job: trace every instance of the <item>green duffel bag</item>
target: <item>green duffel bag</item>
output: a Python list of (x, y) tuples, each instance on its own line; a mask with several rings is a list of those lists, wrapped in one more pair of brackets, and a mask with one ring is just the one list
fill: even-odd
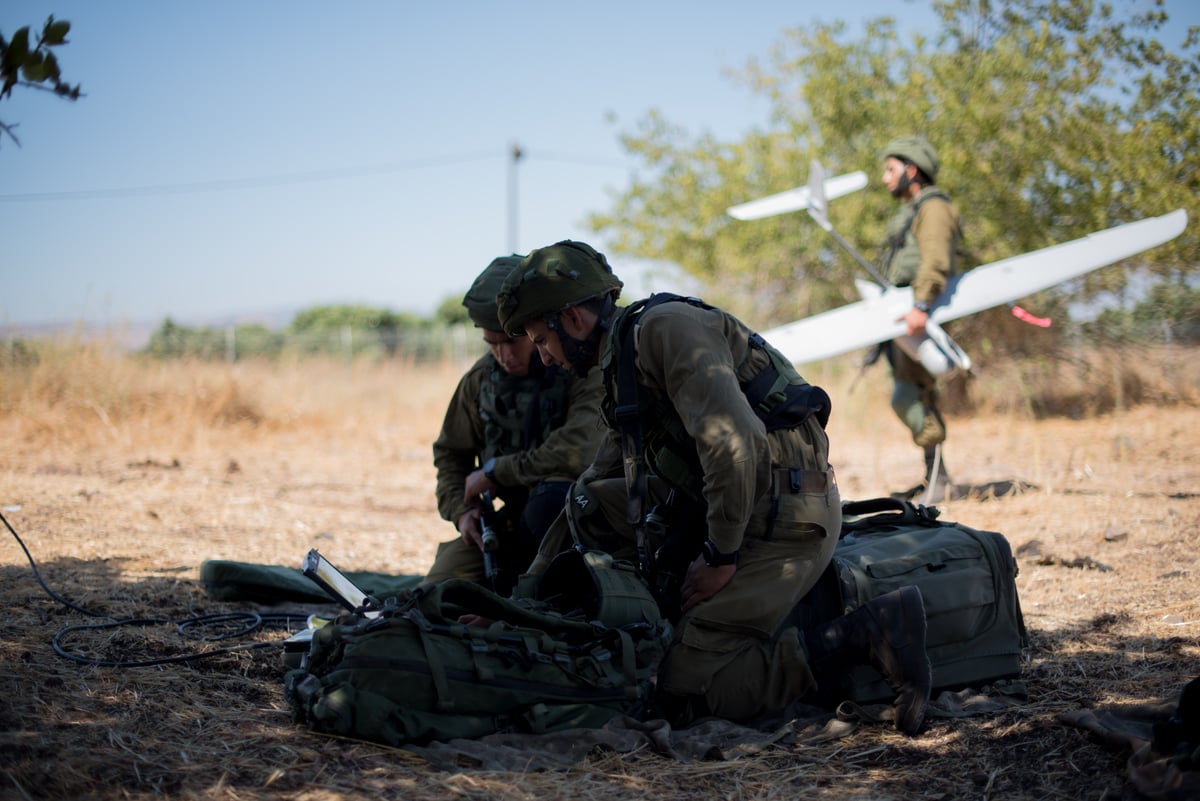
[[(927, 651), (932, 665), (934, 690), (979, 687), (1020, 676), (1023, 652), (1029, 643), (1015, 583), (1018, 569), (1008, 540), (1002, 535), (939, 519), (939, 509), (892, 498), (844, 502), (843, 527), (833, 560), (813, 590), (797, 605), (792, 618), (803, 629), (856, 609), (876, 597), (910, 584), (921, 589), (927, 616)], [(863, 665), (848, 670), (843, 690), (847, 699), (862, 702), (890, 700), (894, 695), (877, 671)]]

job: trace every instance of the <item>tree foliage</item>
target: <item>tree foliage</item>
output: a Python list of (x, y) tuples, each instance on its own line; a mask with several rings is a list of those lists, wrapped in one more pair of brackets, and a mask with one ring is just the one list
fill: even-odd
[(375, 331), (417, 328), (425, 324), (417, 315), (360, 305), (329, 305), (313, 307), (299, 311), (288, 328), (293, 332), (303, 332), (319, 330), (339, 329), (345, 327)]
[[(70, 23), (64, 20), (57, 20), (51, 15), (44, 24), (41, 33), (31, 42), (31, 34), (28, 26), (17, 29), (10, 39), (0, 32), (0, 100), (10, 97), (13, 87), (18, 86), (47, 90), (60, 97), (75, 101), (81, 96), (81, 88), (79, 84), (72, 86), (61, 79), (61, 70), (56, 56), (52, 49), (68, 43), (66, 37), (70, 30)], [(13, 132), (14, 124), (6, 124), (0, 120), (0, 143), (5, 134), (19, 146), (20, 142)]]
[(354, 358), (362, 356), (395, 356), (401, 353), (412, 358), (422, 359), (441, 354), (439, 340), (444, 338), (444, 328), (412, 314), (358, 305), (334, 305), (312, 307), (299, 311), (284, 331), (272, 330), (260, 324), (242, 324), (231, 327), (183, 327), (168, 317), (152, 335), (143, 353), (154, 358), (195, 358), (203, 360), (277, 359), (286, 353), (293, 356), (324, 355)]
[(435, 311), (433, 319), (437, 323), (448, 326), (457, 324), (470, 325), (471, 321), (467, 310), (463, 304), (461, 295), (453, 295), (447, 297), (440, 303)]
[[(752, 62), (739, 73), (742, 81), (771, 100), (770, 128), (751, 132), (740, 142), (721, 143), (705, 133), (694, 137), (651, 111), (621, 143), (645, 165), (609, 213), (591, 216), (592, 229), (608, 234), (614, 253), (674, 261), (713, 288), (714, 298), (759, 326), (800, 317), (856, 299), (852, 281), (862, 270), (803, 213), (739, 223), (724, 214), (728, 206), (805, 184), (814, 157), (832, 174), (864, 169), (873, 180), (867, 190), (831, 202), (830, 215), (834, 228), (870, 258), (878, 254), (895, 201), (880, 187), (881, 149), (891, 136), (920, 130), (938, 147), (942, 164), (939, 182), (962, 208), (968, 247), (981, 264), (1182, 207), (1193, 221), (1200, 217), (1200, 115), (1198, 33), (1194, 28), (1184, 42), (1162, 42), (1158, 34), (1167, 18), (1159, 3), (1143, 14), (1128, 0), (1113, 6), (1085, 0), (943, 0), (934, 4), (941, 27), (902, 41), (893, 18), (871, 20), (860, 38), (851, 38), (842, 22), (788, 30), (762, 63)], [(1194, 270), (1199, 243), (1194, 222), (1182, 237), (1130, 260), (1158, 280), (1180, 281)], [(1116, 268), (1093, 273), (1069, 287), (1073, 300), (1123, 290), (1131, 272)]]
[(284, 340), (283, 335), (259, 324), (238, 325), (231, 329), (210, 327), (194, 328), (179, 325), (168, 316), (157, 330), (152, 333), (149, 342), (141, 352), (147, 356), (160, 359), (190, 358), (208, 361), (254, 358), (271, 360), (278, 358), (283, 348)]
[[(419, 330), (428, 324), (420, 318), (413, 314), (357, 305), (331, 305), (310, 308), (299, 312), (288, 327), (288, 334), (318, 334), (341, 331), (351, 338), (351, 342), (342, 344), (357, 352), (368, 346), (379, 346), (388, 356), (396, 353), (405, 333)], [(317, 344), (330, 341), (322, 337), (311, 338), (314, 349), (327, 349), (327, 345)]]
[(1134, 341), (1145, 340), (1152, 336), (1170, 342), (1174, 340), (1193, 341), (1200, 340), (1200, 289), (1186, 284), (1172, 281), (1163, 281), (1152, 286), (1143, 299), (1130, 308), (1109, 308), (1102, 311), (1095, 320), (1083, 325), (1084, 331), (1092, 341)]

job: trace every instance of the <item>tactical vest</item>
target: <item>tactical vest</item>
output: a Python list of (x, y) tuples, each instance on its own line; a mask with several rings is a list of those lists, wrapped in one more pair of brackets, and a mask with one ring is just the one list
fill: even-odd
[[(904, 205), (898, 214), (889, 219), (887, 231), (887, 258), (884, 268), (885, 276), (890, 283), (898, 287), (908, 287), (916, 278), (921, 258), (919, 247), (915, 236), (911, 230), (916, 215), (923, 204), (930, 199), (940, 199), (948, 203), (952, 201), (943, 190), (932, 188), (922, 192), (914, 203)], [(951, 263), (951, 275), (956, 271), (956, 259), (958, 242), (956, 241)]]
[(551, 431), (562, 425), (566, 416), (570, 386), (572, 378), (569, 373), (557, 367), (546, 367), (535, 357), (528, 376), (516, 377), (509, 374), (495, 360), (480, 389), (479, 410), (484, 426), (484, 442), (481, 463), (494, 456), (508, 455), (536, 447), (545, 441)]
[[(633, 330), (643, 312), (667, 302), (684, 302), (701, 309), (715, 308), (698, 299), (666, 293), (658, 293), (630, 305), (616, 316), (603, 358), (605, 394), (600, 411), (608, 426), (621, 432), (626, 465), (643, 462), (654, 473), (696, 503), (703, 504), (704, 475), (694, 439), (689, 435), (677, 411), (665, 395), (638, 383)], [(805, 382), (786, 358), (756, 333), (750, 333), (750, 345), (767, 357), (763, 368), (740, 385), (752, 408), (770, 432), (798, 425), (815, 413), (823, 427), (827, 422), (831, 407), (828, 395), (821, 389)], [(627, 481), (636, 502), (643, 500), (627, 470)]]

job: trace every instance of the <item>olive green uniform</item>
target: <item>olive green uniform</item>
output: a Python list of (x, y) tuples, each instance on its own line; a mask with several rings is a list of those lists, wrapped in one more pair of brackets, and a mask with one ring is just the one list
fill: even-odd
[[(935, 186), (926, 186), (913, 201), (905, 202), (888, 224), (889, 257), (886, 266), (886, 277), (894, 286), (912, 286), (914, 303), (932, 304), (944, 290), (950, 275), (958, 270), (957, 257), (962, 236), (959, 212), (947, 195)], [(922, 448), (930, 448), (944, 441), (946, 434), (944, 421), (937, 407), (936, 378), (900, 348), (892, 345), (888, 349), (888, 357), (893, 369), (894, 386), (891, 403), (893, 410), (911, 432), (915, 443)]]
[[(674, 414), (656, 417), (643, 424), (647, 442), (654, 440), (656, 424), (681, 423), (694, 444), (702, 479), (702, 499), (689, 498), (681, 482), (666, 482), (661, 468), (648, 478), (646, 508), (663, 501), (672, 486), (681, 497), (675, 504), (695, 504), (704, 509), (703, 532), (721, 552), (740, 552), (735, 574), (725, 587), (681, 616), (659, 677), (659, 692), (684, 711), (677, 724), (707, 713), (739, 721), (779, 710), (813, 690), (816, 683), (795, 629), (783, 625), (798, 600), (809, 591), (831, 559), (840, 527), (841, 509), (824, 430), (813, 415), (798, 425), (769, 433), (739, 386), (772, 364), (768, 352), (752, 344), (752, 331), (722, 310), (671, 302), (646, 309), (635, 326), (637, 379), (643, 389), (668, 402)], [(567, 525), (578, 542), (635, 562), (637, 556), (633, 527), (629, 523), (620, 431), (610, 421), (610, 431), (595, 460), (571, 491), (566, 514), (547, 534), (533, 572), (557, 551)], [(602, 368), (619, 358), (607, 332), (600, 343)], [(785, 367), (790, 382), (804, 383), (789, 365)]]
[[(556, 369), (557, 381), (567, 382), (565, 410), (561, 423), (544, 433), (539, 430), (528, 432), (523, 443), (491, 443), (481, 403), (485, 382), (504, 379), (506, 374), (489, 352), (479, 359), (461, 378), (446, 411), (442, 428), (432, 447), (437, 476), (436, 493), (439, 515), (456, 526), (460, 518), (470, 510), (463, 493), (467, 476), (489, 458), (495, 456), (493, 475), (501, 487), (519, 487), (531, 491), (548, 482), (573, 482), (590, 462), (604, 433), (599, 418), (599, 405), (604, 391), (599, 374), (582, 380)], [(454, 576), (482, 582), (484, 577), (482, 552), (459, 537), (442, 544), (426, 580), (434, 581)], [(512, 414), (525, 420), (526, 409), (516, 409)], [(522, 403), (538, 404), (538, 397), (526, 397)], [(540, 371), (541, 365), (535, 354), (533, 367)]]

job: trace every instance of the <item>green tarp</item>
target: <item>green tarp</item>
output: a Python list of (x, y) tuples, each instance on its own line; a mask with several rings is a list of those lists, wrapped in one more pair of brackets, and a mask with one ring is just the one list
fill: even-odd
[[(200, 566), (200, 582), (211, 597), (224, 601), (241, 601), (266, 604), (289, 602), (331, 603), (331, 597), (299, 569), (276, 565), (267, 565), (221, 560), (206, 560)], [(401, 591), (415, 587), (421, 583), (424, 577), (416, 575), (394, 575), (371, 572), (355, 572), (345, 571), (345, 575), (357, 586), (369, 595), (382, 599), (396, 595)]]

